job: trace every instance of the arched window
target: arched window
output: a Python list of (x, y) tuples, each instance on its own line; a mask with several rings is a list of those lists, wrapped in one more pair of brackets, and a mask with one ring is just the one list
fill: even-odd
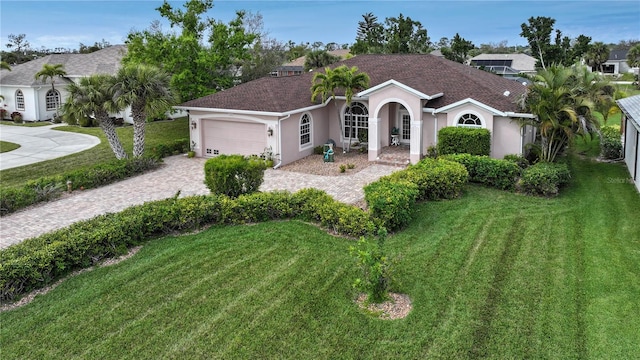
[(59, 107), (60, 101), (60, 94), (57, 90), (51, 89), (47, 91), (46, 96), (46, 111), (55, 110)]
[(359, 102), (353, 102), (351, 106), (345, 109), (344, 118), (344, 137), (347, 139), (359, 139), (368, 136), (368, 110), (365, 105)]
[(24, 111), (25, 109), (25, 101), (23, 92), (21, 90), (17, 90), (15, 94), (15, 104), (16, 110), (20, 110)]
[(467, 113), (463, 115), (458, 119), (457, 126), (461, 127), (480, 128), (483, 126), (482, 121), (479, 116), (469, 113)]
[(299, 124), (300, 144), (300, 148), (304, 148), (312, 146), (311, 137), (311, 118), (309, 114), (306, 113), (301, 116)]

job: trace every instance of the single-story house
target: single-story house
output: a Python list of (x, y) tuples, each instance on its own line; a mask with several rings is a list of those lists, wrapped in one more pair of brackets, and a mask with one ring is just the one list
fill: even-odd
[[(628, 73), (634, 73), (634, 69), (636, 74), (638, 68), (632, 68), (629, 65), (626, 60), (627, 60), (628, 49), (622, 49), (618, 50), (613, 50), (609, 52), (609, 56), (607, 61), (602, 65), (602, 70), (604, 74), (614, 75), (618, 75)], [(600, 70), (592, 67), (592, 71), (598, 71)]]
[(481, 54), (470, 59), (470, 63), (472, 66), (496, 73), (497, 74), (505, 77), (516, 78), (520, 73), (531, 74), (536, 74), (536, 58), (530, 56), (526, 54), (516, 53), (511, 54)]
[[(278, 77), (301, 75), (304, 71), (304, 65), (306, 60), (306, 56), (302, 56), (297, 58), (278, 67), (271, 73), (271, 76)], [(331, 55), (339, 57), (342, 59), (346, 58), (351, 51), (348, 49), (339, 49), (335, 50), (327, 51)]]
[[(81, 78), (96, 74), (110, 74), (115, 75), (120, 66), (120, 62), (126, 51), (126, 45), (114, 45), (92, 53), (84, 54), (53, 54), (11, 67), (11, 70), (0, 70), (0, 93), (4, 98), (2, 105), (7, 112), (7, 116), (16, 111), (21, 113), (24, 121), (40, 121), (51, 120), (56, 113), (57, 105), (64, 103), (67, 95), (65, 87), (72, 82), (78, 83)], [(35, 78), (35, 74), (42, 70), (44, 64), (62, 64), (67, 75), (55, 79), (54, 91), (49, 80), (45, 83)], [(133, 121), (126, 110), (121, 113), (112, 115), (123, 118), (129, 122)]]
[(639, 145), (640, 137), (640, 95), (637, 95), (618, 100), (616, 100), (623, 114), (622, 122), (624, 138), (623, 139), (624, 144), (623, 155), (632, 180), (639, 192), (640, 190), (640, 149)]
[[(323, 103), (311, 100), (312, 73), (286, 77), (267, 77), (248, 82), (220, 92), (186, 102), (176, 108), (189, 111), (190, 137), (196, 156), (210, 157), (222, 154), (260, 154), (267, 150), (272, 151), (283, 165), (312, 154), (314, 147), (321, 146), (331, 139), (339, 145), (350, 140), (357, 141), (364, 133), (368, 136), (368, 159), (374, 161), (379, 157), (383, 148), (391, 145), (391, 129), (398, 128), (400, 143), (408, 145), (408, 157), (413, 164), (419, 161), (431, 146), (437, 145), (439, 130), (450, 125), (489, 129), (492, 137), (491, 157), (501, 158), (508, 154), (522, 154), (527, 143), (533, 141), (533, 129), (519, 126), (518, 118), (532, 118), (532, 114), (522, 114), (516, 102), (526, 91), (526, 87), (519, 83), (472, 67), (427, 54), (396, 54), (392, 55), (359, 55), (330, 66), (355, 66), (370, 76), (370, 87), (355, 94), (351, 105), (347, 106), (344, 96), (338, 95), (335, 101), (330, 98)], [(344, 126), (337, 120), (339, 116)]]

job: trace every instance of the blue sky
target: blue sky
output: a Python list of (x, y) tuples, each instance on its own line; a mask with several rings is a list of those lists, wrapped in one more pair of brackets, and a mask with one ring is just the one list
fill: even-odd
[[(214, 0), (214, 8), (208, 13), (209, 17), (227, 22), (233, 18), (236, 10), (243, 9), (262, 14), (265, 28), (271, 36), (281, 41), (354, 43), (357, 26), (362, 14), (372, 11), (382, 23), (386, 17), (397, 16), (401, 13), (421, 22), (434, 43), (442, 37), (452, 38), (456, 32), (476, 45), (506, 41), (511, 45), (526, 45), (526, 40), (520, 37), (520, 25), (533, 16), (546, 16), (556, 19), (555, 28), (573, 38), (581, 34), (593, 37), (593, 41), (614, 42), (621, 40), (640, 39), (640, 0), (613, 1), (604, 0), (560, 1), (527, 1), (523, 0), (497, 1), (379, 1), (375, 0), (309, 1), (286, 1), (272, 0), (268, 1)], [(0, 36), (2, 50), (6, 50), (7, 35), (24, 33), (33, 48), (54, 48), (59, 47), (77, 49), (80, 42), (89, 45), (104, 39), (113, 44), (123, 43), (130, 29), (143, 30), (154, 20), (162, 20), (164, 30), (170, 30), (169, 26), (155, 9), (163, 2), (152, 0), (132, 1), (118, 0), (104, 1), (86, 0), (66, 1), (0, 0)], [(184, 1), (170, 1), (174, 7), (181, 7)]]

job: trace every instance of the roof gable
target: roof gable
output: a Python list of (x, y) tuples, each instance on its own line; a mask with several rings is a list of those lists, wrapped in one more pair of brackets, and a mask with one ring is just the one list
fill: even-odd
[(428, 95), (416, 90), (393, 79), (392, 79), (385, 82), (358, 93), (357, 96), (362, 97), (366, 97), (374, 93), (382, 90), (388, 87), (396, 87), (401, 89), (421, 99), (425, 99), (430, 100), (437, 97), (442, 96), (442, 93), (432, 95)]

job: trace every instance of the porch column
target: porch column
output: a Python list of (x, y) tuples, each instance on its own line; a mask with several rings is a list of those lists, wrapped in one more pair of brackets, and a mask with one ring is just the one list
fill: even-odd
[[(418, 163), (422, 157), (422, 149), (423, 141), (422, 136), (423, 122), (421, 118), (414, 116), (411, 121), (410, 138), (410, 163), (414, 164)], [(418, 118), (417, 120), (414, 118)]]
[(368, 120), (368, 161), (374, 161), (377, 159), (381, 152), (382, 147), (381, 142), (381, 135), (380, 130), (381, 126), (381, 118), (374, 118), (370, 117)]

